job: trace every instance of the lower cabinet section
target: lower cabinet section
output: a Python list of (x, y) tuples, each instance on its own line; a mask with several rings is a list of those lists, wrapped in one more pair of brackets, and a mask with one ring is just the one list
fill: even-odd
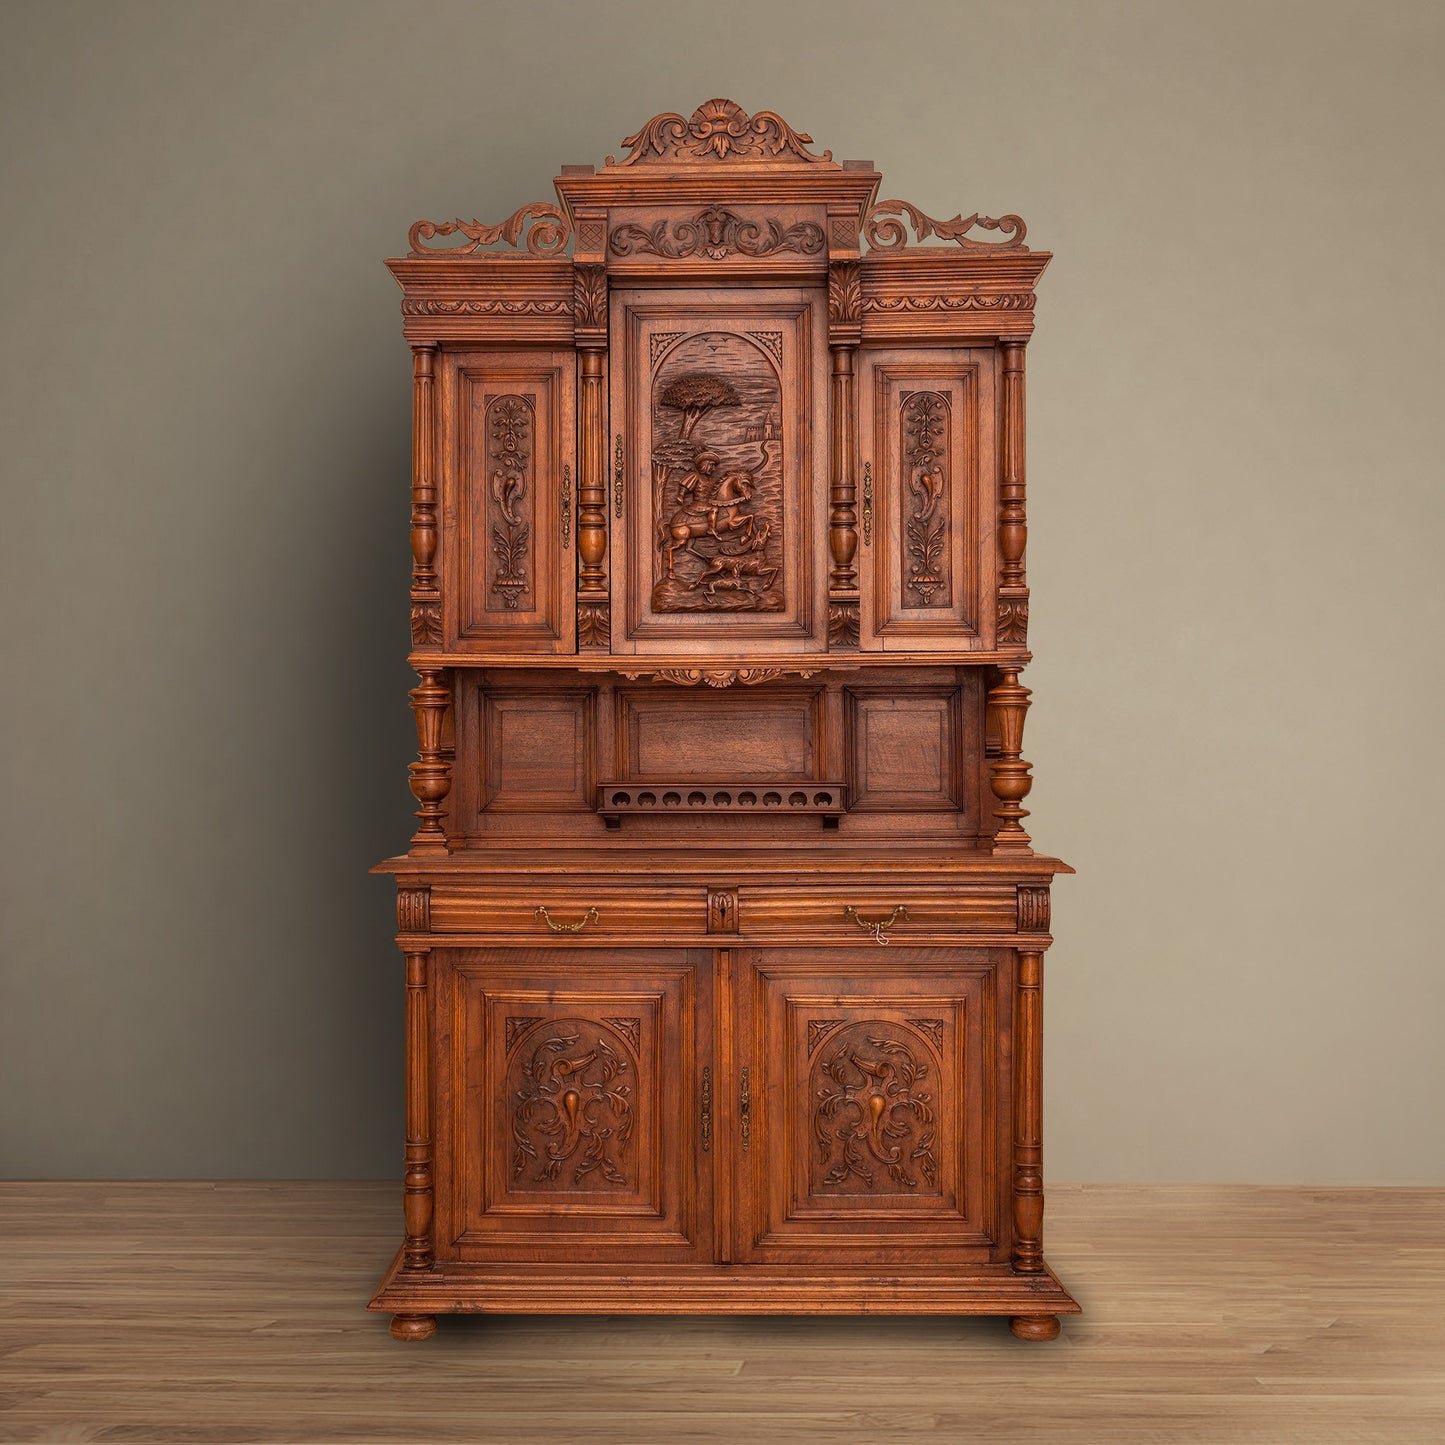
[(1037, 956), (1007, 948), (820, 943), (817, 947), (617, 948), (600, 941), (537, 947), (437, 947), (413, 954), (409, 980), (425, 980), (426, 1003), (409, 1038), (408, 1238), (372, 1306), (394, 1312), (399, 1336), (420, 1339), (432, 1314), (472, 1310), (994, 1313), (1035, 1322), (1078, 1309), (1037, 1255), (1037, 1151), (1028, 1152), (1033, 1103), (1018, 1117), (1024, 1051), (1036, 1031), (1015, 1003), (1037, 985)]

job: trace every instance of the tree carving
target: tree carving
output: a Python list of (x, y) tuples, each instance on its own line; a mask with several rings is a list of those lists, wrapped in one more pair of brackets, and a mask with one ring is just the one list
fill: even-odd
[(683, 412), (680, 440), (688, 441), (702, 416), (716, 407), (736, 407), (741, 403), (734, 389), (721, 377), (704, 373), (688, 373), (678, 378), (661, 392), (658, 399), (660, 406)]

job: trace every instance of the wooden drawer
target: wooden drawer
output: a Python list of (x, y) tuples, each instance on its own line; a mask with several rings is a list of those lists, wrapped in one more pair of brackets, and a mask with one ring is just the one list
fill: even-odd
[(806, 936), (851, 939), (868, 936), (870, 924), (880, 924), (883, 937), (895, 939), (913, 936), (1013, 932), (1017, 917), (1017, 890), (1013, 883), (952, 888), (899, 886), (823, 887), (755, 885), (739, 890), (739, 932), (745, 936)]
[(524, 882), (484, 887), (438, 884), (431, 889), (430, 918), (432, 932), (494, 934), (533, 938), (583, 941), (599, 935), (618, 940), (700, 935), (706, 931), (707, 895), (702, 886), (670, 886), (600, 887), (584, 879), (572, 884), (531, 886)]

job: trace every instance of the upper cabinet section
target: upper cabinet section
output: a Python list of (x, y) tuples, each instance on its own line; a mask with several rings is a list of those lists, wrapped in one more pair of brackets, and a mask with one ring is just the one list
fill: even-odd
[(417, 221), (407, 255), (387, 263), (402, 287), (404, 331), (415, 355), (412, 656), (444, 662), (573, 657), (580, 666), (605, 667), (609, 658), (784, 659), (788, 654), (849, 654), (874, 662), (957, 653), (959, 660), (1022, 657), (1027, 646), (1022, 354), (1033, 327), (1035, 282), (1050, 257), (1029, 250), (1017, 216), (932, 218), (904, 200), (879, 199), (880, 176), (869, 161), (837, 161), (777, 115), (718, 100), (648, 121), (602, 166), (563, 166), (554, 202), (530, 202), (503, 220)]

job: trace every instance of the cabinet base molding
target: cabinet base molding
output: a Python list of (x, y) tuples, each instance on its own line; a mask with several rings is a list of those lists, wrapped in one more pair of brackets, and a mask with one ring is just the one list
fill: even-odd
[[(410, 1320), (448, 1313), (647, 1314), (805, 1314), (989, 1315), (1010, 1317), (1010, 1329), (1022, 1338), (1049, 1339), (1059, 1332), (1058, 1314), (1079, 1314), (1081, 1309), (1050, 1270), (1023, 1275), (1006, 1266), (983, 1266), (944, 1273), (912, 1266), (882, 1267), (873, 1272), (826, 1267), (691, 1266), (655, 1267), (645, 1272), (610, 1266), (560, 1268), (439, 1264), (426, 1271), (404, 1270), (399, 1253), (368, 1308)], [(399, 1338), (425, 1338), (425, 1334), (399, 1333), (395, 1320), (391, 1330)]]

